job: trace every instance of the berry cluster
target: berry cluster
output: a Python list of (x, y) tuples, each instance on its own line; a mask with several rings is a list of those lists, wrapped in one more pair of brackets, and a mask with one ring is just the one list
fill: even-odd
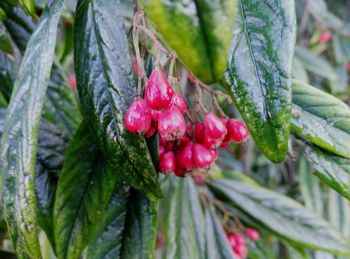
[(159, 170), (165, 174), (175, 173), (178, 176), (184, 176), (186, 172), (190, 172), (196, 169), (208, 169), (215, 161), (218, 156), (218, 147), (228, 147), (231, 140), (237, 143), (242, 143), (249, 137), (249, 133), (244, 123), (236, 119), (220, 118), (210, 112), (206, 113), (204, 121), (195, 124), (187, 123), (184, 116), (187, 106), (186, 102), (182, 96), (174, 91), (164, 73), (160, 68), (156, 68), (152, 73), (147, 83), (145, 90), (145, 99), (139, 98), (132, 103), (126, 113), (124, 118), (125, 126), (128, 131), (141, 134), (147, 137), (153, 136), (158, 130), (160, 137), (159, 155), (160, 157)]
[[(237, 233), (233, 234), (231, 234), (227, 235), (228, 241), (232, 248), (234, 253), (235, 258), (239, 259), (243, 259), (247, 257), (248, 255), (248, 250), (245, 236), (241, 234)], [(245, 231), (246, 236), (251, 240), (254, 241), (258, 240), (260, 237), (260, 233), (255, 229), (251, 228), (247, 228)]]

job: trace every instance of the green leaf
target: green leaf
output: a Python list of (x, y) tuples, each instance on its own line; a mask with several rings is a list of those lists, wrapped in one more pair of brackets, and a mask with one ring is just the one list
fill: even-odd
[(157, 231), (157, 208), (156, 204), (149, 201), (146, 196), (139, 192), (128, 188), (124, 185), (118, 184), (101, 221), (98, 226), (95, 236), (88, 249), (87, 258), (91, 259), (110, 258), (153, 258), (155, 250)]
[(283, 161), (287, 152), (290, 131), (291, 97), (291, 72), (296, 30), (296, 23), (294, 7), (294, 1), (271, 0), (240, 0), (239, 13), (234, 32), (231, 54), (229, 58), (229, 66), (226, 75), (226, 82), (228, 86), (228, 90), (248, 127), (253, 138), (260, 149), (267, 158), (276, 163)]
[(306, 69), (307, 70), (316, 74), (320, 76), (325, 77), (331, 81), (334, 81), (338, 79), (338, 76), (336, 72), (328, 61), (324, 58), (320, 56), (318, 56), (307, 49), (301, 47), (297, 47), (295, 51), (295, 53), (296, 57), (300, 60)]
[(53, 220), (53, 210), (55, 198), (55, 193), (59, 175), (63, 166), (64, 154), (68, 145), (68, 140), (59, 130), (56, 126), (45, 121), (41, 121), (39, 132), (39, 136), (37, 160), (35, 180), (35, 186), (38, 208), (38, 224), (46, 233), (53, 247), (55, 247)]
[(162, 196), (157, 174), (153, 165), (145, 140), (140, 136), (129, 132), (125, 129), (123, 119), (126, 111), (136, 95), (135, 84), (132, 72), (132, 64), (129, 52), (128, 42), (123, 27), (123, 18), (119, 11), (119, 3), (113, 0), (101, 1), (89, 1), (79, 1), (77, 9), (75, 37), (75, 64), (78, 87), (83, 112), (103, 151), (111, 164), (126, 183), (138, 190), (144, 192), (152, 201)]
[(309, 85), (295, 80), (293, 83), (293, 106), (292, 129), (294, 133), (303, 138), (326, 150), (338, 155), (350, 158), (350, 108), (344, 103), (335, 97)]
[(235, 258), (234, 253), (233, 255), (233, 250), (229, 243), (225, 232), (221, 225), (219, 220), (211, 208), (207, 208), (205, 214), (205, 223), (206, 231), (205, 229), (206, 239), (206, 253), (205, 258), (210, 259), (218, 259)]
[(113, 192), (118, 176), (114, 170), (109, 167), (104, 158), (99, 151), (97, 145), (93, 142), (93, 138), (90, 134), (87, 124), (83, 123), (74, 137), (67, 150), (63, 167), (58, 183), (56, 193), (54, 209), (54, 232), (56, 244), (56, 253), (59, 258), (79, 258), (81, 252), (93, 237), (94, 232), (98, 223), (101, 219)]
[(335, 191), (331, 190), (329, 190), (328, 195), (328, 212), (330, 220), (333, 226), (334, 226), (346, 236), (349, 237), (350, 235), (350, 211), (349, 200), (345, 198), (340, 195)]
[(2, 21), (6, 19), (7, 17), (6, 13), (0, 6), (0, 21)]
[(227, 57), (230, 49), (231, 37), (236, 9), (237, 0), (191, 0), (187, 1), (181, 0), (172, 1), (170, 5), (167, 0), (141, 0), (145, 8), (148, 18), (151, 20), (166, 42), (176, 53), (179, 58), (188, 69), (197, 77), (202, 81), (206, 83), (212, 83), (222, 79), (227, 65)]
[(317, 148), (306, 147), (306, 156), (316, 171), (315, 175), (323, 182), (332, 188), (345, 197), (350, 200), (350, 160), (332, 154)]
[(163, 230), (165, 238), (165, 258), (205, 258), (205, 219), (200, 202), (197, 188), (194, 184), (192, 179), (173, 179), (166, 193), (167, 195), (164, 200), (161, 201), (160, 207), (164, 215), (164, 223)]
[(38, 141), (38, 128), (44, 101), (54, 54), (54, 50), (56, 39), (57, 26), (64, 0), (59, 0), (50, 3), (39, 22), (37, 28), (31, 37), (28, 44), (27, 51), (23, 59), (20, 67), (6, 118), (5, 129), (2, 137), (1, 160), (1, 174), (3, 178), (3, 191), (4, 210), (6, 218), (10, 227), (10, 232), (19, 256), (27, 256), (37, 258), (41, 258), (39, 246), (37, 223), (37, 203), (35, 195), (35, 184), (34, 180), (36, 160), (36, 152)]
[(0, 51), (2, 51), (9, 54), (13, 54), (13, 48), (12, 46), (9, 38), (8, 35), (7, 35), (1, 31), (1, 27), (0, 29)]
[(7, 56), (6, 54), (1, 54), (0, 52), (0, 80), (1, 84), (0, 91), (4, 97), (6, 101), (6, 103), (9, 103), (14, 83), (15, 77), (17, 67), (14, 61)]
[(231, 202), (236, 206), (282, 238), (292, 243), (306, 248), (323, 250), (338, 254), (350, 254), (350, 241), (346, 239), (329, 224), (318, 216), (312, 213), (300, 204), (289, 198), (264, 188), (238, 181), (226, 180), (212, 180), (209, 185), (216, 195), (225, 201)]
[(30, 15), (34, 18), (36, 18), (37, 17), (35, 9), (35, 4), (34, 0), (19, 0), (19, 2), (21, 6), (26, 13)]

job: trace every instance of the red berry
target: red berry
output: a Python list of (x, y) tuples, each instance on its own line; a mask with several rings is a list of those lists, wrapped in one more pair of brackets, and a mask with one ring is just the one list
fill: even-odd
[(150, 127), (144, 134), (145, 137), (149, 137), (153, 136), (156, 132), (158, 127), (157, 121), (152, 120), (151, 122), (151, 126)]
[(229, 244), (233, 247), (236, 245), (236, 240), (234, 235), (229, 235), (227, 239), (228, 239)]
[(163, 111), (154, 110), (150, 109), (151, 114), (151, 118), (154, 120), (158, 120), (159, 117), (162, 112)]
[(260, 238), (260, 234), (259, 231), (258, 231), (255, 229), (251, 228), (247, 228), (245, 231), (245, 232), (249, 239), (252, 239), (250, 240), (255, 241), (259, 239)]
[(172, 151), (168, 151), (161, 156), (160, 161), (159, 167), (160, 171), (164, 173), (165, 174), (169, 174), (173, 172), (175, 172), (176, 167), (175, 160), (175, 156), (173, 152)]
[(176, 93), (175, 93), (173, 97), (173, 102), (176, 107), (183, 113), (187, 109), (187, 105), (185, 99), (180, 94)]
[(347, 72), (350, 72), (350, 63), (346, 64), (345, 68)]
[(199, 123), (195, 125), (194, 132), (196, 142), (199, 143), (203, 144), (204, 140), (205, 128), (203, 123)]
[(150, 112), (144, 100), (140, 98), (137, 99), (133, 101), (133, 102), (128, 109), (125, 115), (124, 121), (126, 129), (131, 132), (144, 133), (150, 128), (151, 124), (151, 117)]
[(233, 247), (234, 252), (243, 258), (247, 257), (248, 255), (248, 249), (246, 245), (237, 245)]
[(187, 170), (191, 170), (193, 167), (192, 156), (193, 142), (191, 141), (187, 143), (185, 147), (178, 152), (176, 154), (176, 165)]
[(246, 245), (246, 241), (245, 237), (241, 234), (234, 234), (234, 235), (236, 242), (237, 245)]
[(192, 157), (193, 157), (192, 161), (194, 166), (202, 169), (210, 167), (213, 161), (213, 156), (210, 150), (200, 144), (194, 144), (193, 146)]
[(186, 144), (190, 142), (190, 138), (185, 134), (186, 135), (182, 135), (184, 136), (180, 139), (178, 144), (180, 148), (182, 148), (186, 146)]
[(165, 146), (159, 146), (158, 153), (159, 153), (159, 157), (161, 157), (166, 151), (164, 147)]
[(175, 170), (175, 175), (178, 177), (184, 177), (185, 175), (185, 170), (182, 168), (177, 166)]
[(233, 255), (234, 253), (234, 259), (245, 259), (243, 257), (234, 252)]
[(205, 129), (205, 131), (203, 145), (209, 149), (215, 149), (222, 145), (222, 139), (213, 139), (209, 137), (209, 133), (208, 135)]
[(76, 77), (74, 76), (70, 76), (69, 78), (68, 76), (68, 81), (69, 87), (73, 90), (75, 90), (77, 86)]
[(165, 111), (159, 116), (158, 123), (158, 130), (161, 136), (167, 141), (181, 138), (184, 134), (186, 130), (186, 123), (184, 117), (180, 111), (173, 104), (170, 108)]
[(332, 36), (331, 32), (330, 31), (326, 31), (322, 33), (319, 37), (319, 38), (318, 42), (321, 43), (326, 43), (330, 41)]
[(213, 113), (209, 112), (210, 113), (207, 113), (205, 117), (204, 124), (206, 131), (206, 133), (205, 133), (210, 139), (217, 140), (223, 140), (225, 136), (227, 133), (227, 129), (225, 123)]
[(231, 139), (237, 143), (241, 143), (245, 142), (248, 138), (249, 136), (249, 132), (246, 126), (242, 121), (235, 119), (230, 119), (227, 124), (228, 131), (230, 135)]
[(211, 149), (211, 153), (213, 157), (213, 162), (215, 162), (215, 161), (218, 157), (219, 153), (217, 149), (213, 149), (212, 151)]
[(145, 91), (145, 97), (147, 105), (150, 109), (157, 110), (163, 110), (168, 108), (172, 104), (173, 100), (174, 91), (171, 86), (166, 76), (162, 70), (157, 67), (152, 73), (147, 84)]

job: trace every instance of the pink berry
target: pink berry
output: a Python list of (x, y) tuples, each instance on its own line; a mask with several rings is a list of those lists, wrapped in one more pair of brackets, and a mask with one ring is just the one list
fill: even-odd
[(319, 37), (319, 38), (318, 42), (321, 43), (326, 43), (330, 41), (332, 37), (332, 35), (330, 31), (326, 31), (322, 33)]
[(246, 245), (237, 245), (233, 247), (234, 252), (236, 253), (243, 258), (246, 258), (248, 255), (248, 249)]
[(186, 169), (187, 170), (191, 170), (193, 167), (192, 156), (193, 142), (191, 141), (185, 145), (185, 147), (176, 153), (176, 164), (182, 168)]
[(195, 139), (197, 143), (199, 143), (203, 144), (204, 140), (205, 128), (203, 123), (199, 123), (195, 125), (194, 132)]
[(173, 152), (172, 151), (168, 151), (161, 156), (160, 161), (159, 167), (160, 171), (164, 173), (165, 174), (169, 174), (173, 172), (175, 172), (176, 165), (175, 162), (175, 156)]
[(157, 121), (152, 120), (151, 122), (151, 126), (150, 127), (144, 134), (145, 137), (149, 137), (153, 136), (156, 132), (158, 127)]
[(236, 242), (237, 245), (246, 245), (246, 241), (245, 237), (241, 234), (234, 234), (234, 235)]
[(248, 138), (249, 136), (249, 132), (246, 126), (242, 121), (235, 119), (230, 119), (227, 124), (228, 131), (232, 140), (237, 143), (241, 143), (245, 142)]
[(159, 117), (162, 112), (163, 111), (153, 110), (150, 109), (151, 114), (151, 118), (154, 120), (158, 120)]
[(245, 259), (243, 257), (234, 252), (233, 251), (234, 257), (234, 259)]
[(227, 133), (227, 129), (225, 123), (213, 113), (209, 112), (210, 113), (207, 113), (205, 117), (204, 124), (206, 131), (206, 136), (207, 134), (209, 138), (215, 140), (223, 140), (225, 136)]
[(229, 244), (233, 247), (236, 245), (236, 240), (234, 235), (229, 235), (227, 239), (228, 239)]
[(203, 145), (209, 149), (215, 149), (222, 145), (222, 139), (213, 139), (209, 137), (209, 133), (208, 135), (206, 129), (205, 131)]
[(125, 115), (124, 121), (126, 129), (131, 132), (144, 133), (150, 128), (151, 124), (151, 117), (150, 112), (144, 100), (140, 98), (137, 99), (133, 101), (133, 102), (128, 109)]
[(175, 170), (175, 175), (178, 177), (184, 177), (185, 175), (185, 170), (182, 168), (177, 166)]
[(172, 104), (173, 100), (174, 91), (169, 82), (165, 74), (160, 68), (156, 68), (152, 73), (147, 84), (145, 91), (145, 97), (147, 105), (150, 109), (157, 110), (163, 110), (168, 108)]
[(165, 149), (164, 146), (159, 146), (158, 150), (159, 156), (160, 158), (166, 151)]
[(180, 110), (180, 112), (184, 113), (187, 108), (187, 105), (185, 100), (184, 97), (177, 93), (175, 93), (173, 97), (173, 102), (176, 107)]
[(210, 167), (213, 162), (213, 156), (210, 150), (200, 144), (194, 144), (193, 146), (192, 161), (194, 166), (202, 169)]
[(75, 76), (70, 76), (68, 79), (68, 83), (70, 88), (73, 90), (75, 90), (77, 86), (77, 84)]
[(249, 239), (252, 239), (250, 240), (255, 241), (259, 239), (260, 238), (260, 234), (259, 231), (258, 231), (255, 229), (251, 228), (247, 228), (245, 231), (245, 232)]
[(185, 147), (187, 144), (188, 143), (190, 142), (190, 139), (186, 134), (184, 135), (180, 138), (178, 142), (178, 146), (181, 148)]
[(167, 141), (181, 138), (184, 134), (186, 130), (186, 123), (184, 117), (180, 111), (173, 104), (169, 109), (165, 110), (159, 117), (158, 122), (158, 130), (162, 138), (163, 137)]
[(347, 72), (350, 72), (350, 63), (349, 63), (345, 65), (345, 68)]
[(218, 157), (219, 153), (217, 149), (214, 149), (210, 150), (210, 151), (213, 157), (213, 162), (215, 162), (215, 161)]

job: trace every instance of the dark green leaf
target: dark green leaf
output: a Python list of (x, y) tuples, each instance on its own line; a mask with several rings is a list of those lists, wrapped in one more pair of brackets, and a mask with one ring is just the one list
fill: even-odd
[(192, 180), (193, 179), (173, 179), (167, 191), (167, 196), (161, 202), (160, 208), (162, 209), (164, 220), (163, 230), (165, 237), (165, 258), (205, 258), (205, 218), (200, 203), (198, 191)]
[(35, 180), (35, 187), (38, 206), (38, 224), (46, 233), (53, 247), (54, 247), (53, 218), (53, 212), (55, 193), (59, 175), (63, 165), (64, 153), (68, 144), (68, 139), (62, 135), (55, 125), (42, 121), (39, 130), (39, 136), (37, 160)]
[(6, 54), (1, 54), (0, 52), (0, 80), (1, 84), (0, 91), (4, 97), (6, 101), (6, 103), (9, 103), (13, 87), (14, 82), (14, 78), (17, 71), (16, 70), (17, 67), (14, 61), (7, 56)]
[(81, 252), (93, 237), (94, 232), (98, 223), (101, 219), (112, 194), (118, 175), (114, 170), (109, 167), (104, 158), (99, 151), (91, 136), (87, 125), (83, 123), (71, 142), (65, 155), (65, 160), (61, 174), (58, 182), (55, 200), (54, 211), (54, 232), (56, 244), (56, 253), (59, 258), (79, 258)]
[(229, 52), (231, 40), (231, 36), (236, 10), (236, 0), (179, 0), (170, 2), (165, 0), (140, 0), (145, 8), (148, 17), (159, 31), (166, 42), (176, 53), (179, 58), (188, 69), (197, 77), (202, 81), (209, 84), (222, 79), (227, 65), (227, 57)]
[(36, 160), (36, 152), (38, 140), (38, 129), (54, 54), (57, 26), (64, 0), (59, 0), (50, 3), (39, 22), (37, 28), (31, 37), (28, 44), (27, 51), (23, 59), (14, 88), (6, 119), (5, 128), (2, 138), (1, 159), (1, 169), (3, 180), (3, 189), (4, 211), (10, 227), (10, 232), (19, 256), (23, 256), (27, 255), (34, 258), (41, 258), (40, 254), (37, 225), (37, 207), (35, 193), (35, 184), (34, 180)]
[(235, 258), (233, 252), (232, 248), (228, 242), (227, 236), (224, 230), (221, 225), (219, 220), (215, 214), (211, 209), (207, 208), (205, 214), (205, 223), (206, 231), (205, 229), (206, 237), (206, 253), (205, 258), (210, 259), (221, 259)]
[(231, 54), (229, 58), (229, 68), (226, 74), (226, 80), (229, 87), (229, 92), (232, 96), (235, 103), (248, 127), (253, 138), (260, 149), (267, 158), (276, 163), (283, 161), (287, 152), (290, 131), (291, 97), (291, 72), (296, 30), (296, 23), (294, 7), (294, 1), (272, 0), (240, 0), (239, 14), (234, 32)]
[(116, 190), (111, 199), (102, 219), (99, 223), (95, 237), (89, 246), (87, 254), (87, 258), (91, 259), (110, 258), (153, 258), (155, 250), (157, 231), (157, 213), (156, 204), (151, 202), (141, 193), (135, 190), (131, 190), (118, 183)]
[(250, 216), (282, 238), (294, 244), (308, 248), (329, 251), (336, 254), (350, 254), (350, 241), (346, 239), (328, 223), (315, 214), (312, 213), (300, 204), (289, 198), (264, 188), (238, 181), (226, 180), (214, 180), (210, 182), (210, 187), (216, 195), (226, 201), (231, 202)]
[(6, 34), (2, 34), (0, 29), (0, 51), (1, 51), (5, 52), (9, 54), (13, 54), (13, 49), (9, 38)]
[(315, 175), (322, 181), (345, 197), (350, 200), (350, 160), (332, 154), (317, 148), (312, 148), (308, 147), (306, 150), (306, 156), (316, 171)]
[(4, 10), (0, 7), (0, 21), (2, 21), (6, 19), (7, 17), (7, 16)]
[(126, 111), (132, 101), (136, 97), (135, 84), (132, 72), (132, 64), (129, 52), (128, 42), (123, 27), (123, 18), (120, 12), (118, 2), (112, 0), (102, 1), (81, 1), (78, 4), (77, 10), (75, 42), (75, 64), (79, 93), (83, 111), (94, 134), (99, 142), (101, 148), (111, 164), (126, 183), (143, 192), (152, 200), (161, 197), (161, 192), (157, 174), (144, 139), (136, 134), (132, 134), (125, 129), (123, 119)]
[(37, 17), (36, 15), (35, 8), (35, 4), (34, 0), (19, 0), (19, 2), (24, 11), (28, 14), (35, 18)]
[(350, 108), (344, 103), (331, 95), (311, 86), (298, 81), (293, 81), (293, 106), (292, 129), (294, 133), (320, 147), (338, 155), (350, 158)]

